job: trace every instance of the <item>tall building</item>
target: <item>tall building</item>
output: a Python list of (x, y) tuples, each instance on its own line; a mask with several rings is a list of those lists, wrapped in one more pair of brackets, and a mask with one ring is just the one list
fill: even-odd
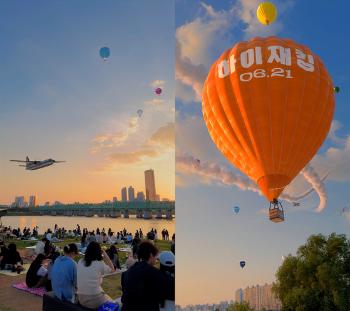
[(144, 192), (137, 192), (137, 195), (136, 200), (140, 202), (145, 201), (145, 197)]
[(35, 207), (37, 205), (36, 202), (36, 197), (37, 196), (33, 195), (29, 197), (29, 207)]
[(16, 197), (15, 198), (14, 207), (18, 207), (21, 208), (25, 206), (24, 196), (18, 196)]
[(131, 185), (128, 189), (128, 197), (130, 202), (135, 201), (135, 194), (134, 189)]
[(245, 288), (244, 290), (238, 289), (235, 293), (235, 298), (236, 302), (241, 302), (245, 301), (245, 302), (249, 303), (250, 307), (257, 311), (265, 309), (277, 311), (281, 309), (281, 302), (277, 298), (272, 291), (272, 284), (266, 284), (262, 286), (258, 285), (250, 287)]
[(242, 303), (243, 301), (243, 291), (240, 287), (240, 289), (236, 290), (235, 295), (235, 302)]
[(118, 201), (116, 196), (114, 196), (112, 200), (113, 202), (114, 203)]
[(121, 190), (121, 197), (123, 202), (126, 202), (127, 200), (127, 188), (125, 187), (124, 186)]
[(154, 170), (152, 169), (148, 170), (147, 170), (144, 172), (145, 176), (145, 183), (146, 195), (146, 199), (150, 201), (156, 201), (157, 197), (155, 183)]

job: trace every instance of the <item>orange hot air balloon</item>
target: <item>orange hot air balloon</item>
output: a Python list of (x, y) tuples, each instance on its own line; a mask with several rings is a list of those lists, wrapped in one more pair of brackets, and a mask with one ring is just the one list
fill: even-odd
[(274, 37), (255, 38), (247, 42), (241, 42), (223, 53), (211, 68), (203, 88), (202, 102), (203, 114), (210, 135), (218, 148), (232, 164), (256, 182), (267, 199), (275, 203), (284, 189), (314, 156), (326, 137), (331, 125), (335, 105), (332, 81), (320, 58), (311, 52), (310, 49), (291, 40)]

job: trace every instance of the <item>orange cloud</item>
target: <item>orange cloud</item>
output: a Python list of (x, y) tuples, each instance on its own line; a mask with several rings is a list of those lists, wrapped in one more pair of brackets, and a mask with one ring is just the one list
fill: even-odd
[(166, 147), (173, 148), (175, 147), (175, 127), (173, 122), (169, 122), (169, 123), (157, 129), (152, 135), (149, 140), (149, 143), (153, 145), (162, 145)]
[(114, 153), (109, 156), (110, 161), (112, 161), (114, 165), (115, 164), (129, 164), (136, 163), (141, 161), (146, 157), (150, 158), (154, 158), (158, 156), (159, 152), (155, 150), (150, 149), (146, 149), (144, 150), (135, 151), (123, 153)]

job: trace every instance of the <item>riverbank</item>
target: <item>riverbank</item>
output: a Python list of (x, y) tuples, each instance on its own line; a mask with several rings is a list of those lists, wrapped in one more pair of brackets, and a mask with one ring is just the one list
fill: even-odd
[(37, 226), (39, 227), (39, 234), (44, 234), (49, 227), (52, 231), (57, 223), (59, 227), (63, 227), (67, 230), (72, 230), (76, 228), (78, 223), (81, 228), (87, 228), (89, 231), (96, 230), (97, 227), (106, 229), (111, 228), (113, 232), (118, 232), (126, 228), (130, 232), (134, 233), (141, 228), (143, 232), (147, 232), (154, 228), (160, 233), (165, 227), (171, 235), (175, 232), (175, 220), (157, 219), (139, 219), (135, 217), (125, 218), (90, 217), (83, 217), (75, 216), (77, 217), (59, 216), (5, 216), (1, 218), (3, 226), (9, 226), (13, 228), (20, 228), (22, 231), (24, 227), (32, 229)]

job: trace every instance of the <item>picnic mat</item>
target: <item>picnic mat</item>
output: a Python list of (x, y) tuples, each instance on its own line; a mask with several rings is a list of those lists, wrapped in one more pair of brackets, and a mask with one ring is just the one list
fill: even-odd
[(23, 266), (25, 270), (23, 271), (19, 274), (16, 273), (18, 272), (13, 272), (9, 270), (0, 270), (0, 274), (2, 274), (8, 276), (17, 276), (21, 275), (26, 274), (30, 266), (30, 264), (24, 264)]
[(132, 249), (130, 248), (118, 248), (118, 251), (125, 252), (132, 252)]
[(22, 282), (14, 284), (11, 286), (19, 290), (24, 291), (37, 296), (43, 297), (43, 296), (46, 292), (45, 288), (42, 287), (38, 288), (28, 288), (25, 282)]

